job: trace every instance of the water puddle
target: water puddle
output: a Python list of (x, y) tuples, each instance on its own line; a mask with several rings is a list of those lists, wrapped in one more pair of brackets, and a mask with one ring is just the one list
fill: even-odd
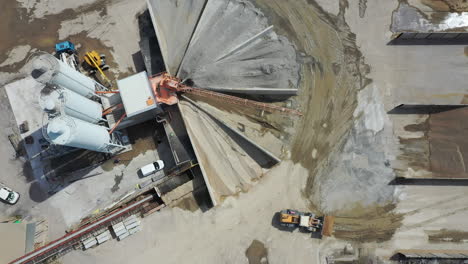
[(249, 247), (247, 249), (245, 253), (246, 257), (248, 258), (249, 264), (268, 264), (268, 251), (264, 244), (261, 241), (257, 240), (253, 240)]

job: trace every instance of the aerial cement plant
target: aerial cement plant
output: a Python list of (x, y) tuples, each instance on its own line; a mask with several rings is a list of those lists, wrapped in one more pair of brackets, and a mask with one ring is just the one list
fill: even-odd
[(0, 25), (0, 76), (2, 108), (0, 146), (2, 173), (0, 180), (0, 232), (6, 239), (0, 243), (0, 263), (187, 263), (465, 263), (468, 257), (466, 159), (468, 148), (465, 140), (468, 94), (465, 81), (467, 56), (468, 4), (461, 0), (294, 0), (122, 0), (42, 1), (13, 0), (5, 2)]

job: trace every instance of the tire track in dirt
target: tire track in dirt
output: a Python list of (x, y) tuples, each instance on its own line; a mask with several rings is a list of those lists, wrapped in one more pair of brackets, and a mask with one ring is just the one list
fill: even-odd
[[(292, 160), (301, 164), (309, 170), (309, 177), (303, 194), (311, 201), (311, 209), (316, 212), (320, 212), (320, 208), (325, 207), (313, 199), (322, 195), (314, 196), (313, 189), (321, 175), (325, 175), (324, 180), (338, 176), (328, 174), (327, 168), (334, 165), (330, 164), (332, 155), (339, 155), (354, 123), (353, 113), (357, 106), (357, 93), (372, 81), (365, 77), (370, 71), (370, 67), (364, 63), (363, 57), (356, 45), (356, 36), (351, 32), (345, 20), (345, 12), (348, 6), (348, 1), (340, 1), (340, 12), (335, 16), (327, 13), (314, 1), (294, 1), (285, 6), (281, 1), (256, 2), (268, 16), (277, 29), (278, 33), (287, 36), (301, 53), (303, 61), (300, 89), (300, 93), (297, 99), (302, 110), (305, 115), (296, 127), (297, 131), (294, 142), (291, 148)], [(363, 206), (359, 204), (354, 205), (350, 204), (347, 211), (337, 212), (335, 236), (342, 239), (364, 242), (371, 241), (384, 241), (390, 239), (397, 228), (401, 226), (403, 215), (394, 211), (395, 204)]]
[(358, 206), (344, 214), (337, 215), (335, 221), (335, 230), (334, 234), (337, 238), (361, 242), (369, 242), (373, 241), (382, 242), (391, 239), (396, 229), (401, 227), (401, 230), (408, 230), (421, 227), (440, 219), (440, 217), (446, 217), (464, 211), (468, 208), (463, 208), (452, 211), (444, 215), (428, 219), (417, 224), (400, 227), (404, 217), (411, 216), (432, 208), (436, 209), (446, 204), (450, 204), (457, 200), (464, 198), (464, 195), (455, 195), (455, 196), (435, 202), (411, 211), (403, 213), (396, 213), (396, 205), (392, 204), (383, 207), (377, 206), (374, 209)]

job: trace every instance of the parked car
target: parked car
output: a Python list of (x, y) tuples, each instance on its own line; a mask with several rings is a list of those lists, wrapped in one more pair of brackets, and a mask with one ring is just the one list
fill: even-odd
[(161, 160), (157, 160), (156, 162), (146, 165), (140, 168), (141, 176), (144, 177), (148, 176), (157, 172), (158, 171), (162, 170), (164, 167), (164, 162)]
[(0, 190), (0, 199), (10, 204), (16, 204), (19, 199), (20, 195), (19, 193), (12, 190), (7, 187), (1, 187)]

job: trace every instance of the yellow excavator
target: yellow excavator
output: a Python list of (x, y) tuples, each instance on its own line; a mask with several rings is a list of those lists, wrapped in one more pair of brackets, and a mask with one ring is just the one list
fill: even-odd
[(97, 51), (93, 50), (94, 51), (86, 52), (84, 58), (84, 65), (87, 70), (88, 70), (89, 74), (94, 74), (97, 72), (99, 72), (102, 79), (103, 84), (109, 88), (111, 88), (112, 84), (108, 77), (105, 75), (104, 71), (109, 69), (109, 65), (106, 64), (105, 55), (103, 54), (99, 54)]

